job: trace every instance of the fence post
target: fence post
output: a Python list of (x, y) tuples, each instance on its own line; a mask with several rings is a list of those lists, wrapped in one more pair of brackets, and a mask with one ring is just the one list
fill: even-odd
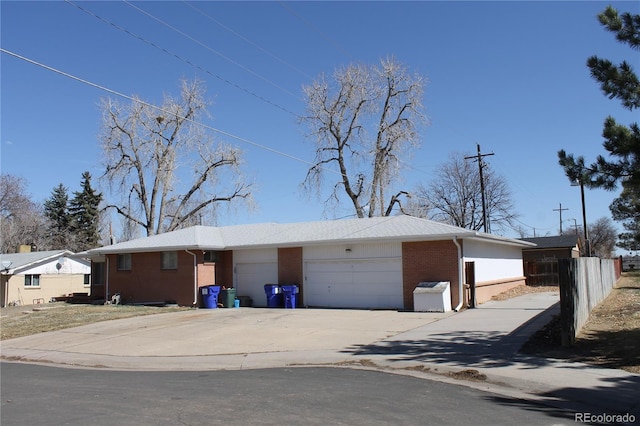
[(558, 259), (559, 288), (560, 292), (560, 308), (561, 336), (561, 342), (562, 346), (569, 346), (575, 342), (575, 327), (576, 289), (574, 265), (571, 259)]

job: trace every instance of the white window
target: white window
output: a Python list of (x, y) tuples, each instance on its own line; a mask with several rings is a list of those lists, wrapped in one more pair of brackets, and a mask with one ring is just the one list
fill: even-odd
[(83, 283), (85, 287), (87, 287), (91, 285), (91, 274), (84, 274), (84, 281)]
[(178, 259), (177, 252), (175, 251), (171, 251), (169, 252), (162, 252), (161, 262), (162, 262), (161, 268), (164, 269), (177, 269), (178, 265)]
[(131, 270), (131, 254), (118, 254), (117, 263), (117, 269), (120, 270)]
[(27, 287), (39, 287), (40, 285), (40, 275), (25, 275), (25, 284), (23, 284)]

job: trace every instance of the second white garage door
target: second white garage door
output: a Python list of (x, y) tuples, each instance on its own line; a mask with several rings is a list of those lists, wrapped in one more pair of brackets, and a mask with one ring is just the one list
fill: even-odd
[(402, 268), (400, 259), (378, 259), (376, 260), (350, 261), (310, 261), (305, 264), (305, 289), (306, 305), (316, 307), (403, 309)]
[(267, 301), (264, 289), (264, 284), (278, 283), (278, 272), (277, 263), (238, 263), (235, 267), (237, 296), (248, 296), (252, 298), (254, 307), (267, 307)]

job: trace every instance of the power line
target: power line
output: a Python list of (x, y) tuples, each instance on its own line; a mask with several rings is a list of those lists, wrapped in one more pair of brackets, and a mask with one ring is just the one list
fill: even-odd
[(236, 66), (253, 75), (284, 92), (297, 99), (297, 96), (288, 90), (278, 85), (265, 77), (223, 54), (197, 39), (171, 25), (152, 14), (126, 0), (121, 0), (126, 4), (175, 32), (183, 36), (204, 48), (226, 60)]
[(299, 115), (287, 109), (272, 101), (267, 99), (244, 87), (210, 71), (173, 52), (159, 45), (136, 34), (131, 31), (116, 24), (103, 17), (98, 15), (91, 11), (81, 6), (76, 4), (69, 0), (65, 0), (65, 2), (77, 8), (83, 12), (122, 32), (171, 56), (229, 85), (244, 92), (249, 95), (256, 98), (289, 114), (297, 118), (301, 118)]
[(352, 55), (347, 51), (339, 44), (324, 33), (313, 24), (291, 9), (285, 2), (279, 1), (279, 5), (300, 21), (306, 26), (312, 30), (316, 32), (330, 44), (339, 52), (350, 60), (353, 59)]
[[(16, 53), (0, 47), (0, 52), (7, 54), (16, 58), (79, 82), (111, 94), (154, 109), (167, 114), (174, 114), (174, 112), (168, 111), (160, 107), (101, 85), (73, 75)], [(342, 177), (344, 174), (338, 171), (327, 167), (322, 163), (315, 163), (300, 158), (284, 152), (225, 131), (205, 124), (186, 117), (180, 116), (179, 118), (217, 133), (266, 151), (279, 155), (304, 164)]]
[[(261, 76), (213, 49), (179, 30), (144, 10), (132, 4), (126, 0), (122, 1), (144, 14), (193, 41), (198, 44), (219, 55), (225, 59), (238, 66), (259, 77), (265, 81), (293, 96), (296, 96), (267, 79)], [(254, 46), (260, 50), (307, 77), (312, 78), (302, 71), (271, 53), (245, 37), (224, 25), (209, 15), (194, 6), (183, 0), (184, 3), (208, 18), (228, 31)], [(287, 5), (282, 5), (285, 9), (319, 33), (333, 45), (336, 49), (345, 53), (340, 46), (335, 43), (316, 28), (290, 9)], [(397, 159), (398, 162), (404, 164), (409, 168), (413, 170), (428, 174), (428, 172), (417, 168), (404, 161)], [(270, 101), (266, 100), (265, 101), (281, 109), (285, 109)], [(285, 110), (299, 119), (300, 116), (292, 112)], [(190, 63), (191, 66), (196, 66)]]
[(545, 227), (547, 228), (532, 226), (523, 222), (516, 218), (513, 218), (513, 220), (529, 228), (543, 230), (549, 230), (555, 228), (555, 225), (550, 227)]
[(182, 0), (182, 2), (199, 13), (218, 25), (227, 31), (271, 57), (286, 66), (300, 74), (308, 78), (313, 78), (302, 70), (286, 61), (280, 57), (259, 45), (250, 39), (234, 30), (213, 17), (202, 10), (196, 7), (187, 1), (186, 0)]
[[(81, 78), (60, 70), (28, 58), (6, 49), (0, 47), (0, 52), (7, 54), (16, 58), (79, 82), (114, 95), (149, 107), (168, 114), (174, 114), (173, 112), (165, 110), (161, 107), (157, 106), (136, 98), (87, 80)], [(217, 133), (264, 150), (302, 163), (308, 165), (314, 166), (329, 172), (343, 176), (340, 172), (311, 162), (267, 146), (205, 124), (186, 117), (178, 117), (199, 126)]]

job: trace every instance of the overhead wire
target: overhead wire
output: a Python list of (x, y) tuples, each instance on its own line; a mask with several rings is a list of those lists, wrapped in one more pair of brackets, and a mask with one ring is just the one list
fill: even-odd
[[(220, 76), (167, 49), (107, 19), (81, 6), (74, 3), (70, 0), (64, 0), (69, 4), (111, 26), (185, 63), (257, 98), (262, 101), (286, 112), (300, 120), (301, 116), (281, 106), (274, 102)], [(146, 11), (130, 3), (126, 0), (121, 0), (126, 4), (153, 19), (172, 30), (177, 32), (188, 39), (228, 60), (232, 63), (242, 68), (268, 82), (278, 88), (281, 88), (267, 79), (258, 75), (242, 65), (234, 61), (199, 41)], [(403, 160), (398, 158), (398, 163), (403, 164), (408, 168), (426, 174), (430, 173), (420, 169)], [(299, 19), (306, 22), (309, 27), (310, 25), (308, 22), (285, 6), (283, 6)], [(241, 36), (239, 36), (254, 45), (256, 44)], [(281, 89), (287, 93), (293, 95), (285, 89)], [(324, 169), (322, 166), (318, 168)]]
[[(4, 53), (26, 62), (92, 87), (119, 97), (132, 101), (168, 114), (174, 114), (170, 111), (168, 111), (160, 107), (99, 84), (90, 81), (26, 57), (4, 48), (0, 47), (0, 52)], [(181, 116), (180, 118), (209, 130), (255, 147), (290, 159), (308, 165), (317, 167), (329, 172), (343, 176), (340, 172), (333, 169), (323, 167), (311, 162), (268, 146), (214, 127), (186, 117)]]
[[(186, 37), (190, 40), (202, 46), (226, 59), (232, 63), (242, 68), (279, 88), (281, 88), (267, 79), (262, 77), (240, 64), (234, 61), (181, 31), (146, 11), (132, 4), (127, 0), (122, 0), (123, 2), (160, 23)], [(266, 53), (307, 76), (308, 75), (282, 60), (241, 35), (228, 28), (213, 18), (194, 7), (185, 1), (185, 3), (234, 34), (244, 40)], [(342, 49), (338, 44), (306, 20), (286, 6), (282, 6), (290, 12), (290, 13), (320, 34), (336, 48), (346, 54), (350, 58), (352, 56)], [(397, 157), (398, 163), (404, 163), (407, 167), (426, 174), (427, 172), (416, 168)], [(294, 96), (285, 89), (281, 89)], [(317, 168), (323, 169), (322, 166)], [(297, 114), (296, 117), (300, 118)]]
[(75, 7), (87, 14), (118, 30), (147, 44), (211, 76), (233, 87), (242, 91), (251, 96), (256, 98), (297, 118), (301, 118), (299, 115), (276, 103), (244, 87), (206, 69), (201, 66), (194, 63), (188, 59), (157, 44), (111, 21), (69, 0), (65, 0), (66, 3)]
[[(97, 14), (69, 0), (64, 1), (87, 14), (177, 59), (230, 85), (260, 100), (294, 116), (300, 118), (297, 114), (223, 77), (219, 76), (183, 57), (125, 28), (120, 26)], [(152, 19), (237, 66), (290, 95), (295, 97), (295, 95), (264, 77), (219, 52), (148, 12), (132, 4), (128, 0), (123, 0), (124, 3)], [(338, 171), (304, 160), (289, 154), (207, 125), (190, 120), (188, 120), (215, 132), (251, 145), (317, 168), (341, 175)], [(140, 102), (148, 106), (162, 111), (162, 108), (131, 97), (116, 91), (80, 78), (40, 63), (9, 51), (2, 49), (2, 51), (18, 58), (107, 92), (133, 101)], [(245, 37), (235, 32), (185, 1), (183, 2), (189, 6), (232, 33), (288, 66), (300, 72), (301, 71), (267, 51)], [(338, 51), (350, 58), (348, 53), (314, 26), (294, 12), (288, 7), (281, 4), (286, 10), (329, 41)], [(426, 174), (430, 173), (420, 169), (403, 160), (398, 158), (397, 161), (411, 169)]]
[(124, 3), (150, 18), (192, 41), (200, 46), (221, 57), (227, 61), (260, 79), (278, 89), (297, 99), (297, 95), (282, 87), (258, 73), (252, 70), (211, 47), (186, 33), (171, 25), (147, 11), (133, 4), (127, 0), (122, 0)]
[(310, 29), (317, 33), (330, 44), (339, 52), (350, 60), (354, 57), (347, 51), (343, 49), (341, 45), (331, 38), (310, 22), (297, 13), (286, 4), (286, 2), (278, 1), (279, 5), (288, 12)]
[(224, 24), (217, 19), (216, 19), (209, 14), (198, 8), (186, 0), (180, 0), (185, 4), (219, 26), (267, 55), (300, 74), (310, 79), (314, 78), (299, 68), (283, 59), (250, 39)]
[[(352, 59), (352, 55), (344, 49), (341, 45), (337, 44), (334, 40), (327, 36), (314, 25), (293, 10), (287, 5), (284, 2), (280, 1), (278, 3), (286, 10), (292, 15), (305, 24), (307, 27), (321, 35), (323, 39), (329, 42), (336, 50), (350, 59)], [(407, 168), (420, 173), (427, 175), (432, 174), (427, 171), (420, 168), (416, 167), (408, 161), (400, 158), (396, 158), (397, 163)], [(472, 138), (465, 138), (470, 140)], [(413, 193), (412, 196), (416, 196)]]
[[(148, 12), (132, 4), (126, 0), (122, 0), (126, 4), (199, 45), (216, 54), (235, 65), (293, 96), (295, 96), (290, 92), (251, 70), (196, 39), (178, 29)], [(282, 63), (308, 77), (308, 75), (298, 69), (245, 37), (226, 26), (214, 18), (192, 5), (188, 2), (183, 0), (184, 3), (201, 14), (231, 33)], [(351, 59), (353, 57), (349, 53), (333, 40), (327, 36), (310, 22), (302, 17), (285, 4), (279, 2), (282, 7), (302, 22), (309, 28), (318, 33), (342, 54)], [(209, 73), (208, 71), (186, 60), (171, 52), (152, 43), (152, 45), (203, 71)], [(418, 168), (407, 161), (397, 158), (398, 164), (403, 164), (408, 168), (426, 174), (430, 173)], [(286, 111), (298, 117), (297, 115), (264, 98), (260, 97), (259, 98), (270, 104)], [(519, 222), (533, 229), (551, 229), (549, 228), (538, 228)], [(133, 35), (143, 41), (148, 42), (140, 37)], [(243, 89), (236, 84), (230, 83), (236, 87)], [(124, 29), (121, 29), (132, 35), (132, 33)], [(308, 161), (307, 164), (313, 164)], [(109, 22), (107, 23), (116, 26)]]
[[(340, 44), (320, 30), (320, 29), (311, 22), (293, 10), (286, 2), (278, 1), (278, 4), (290, 14), (300, 21), (308, 28), (314, 32), (318, 33), (323, 39), (342, 55), (348, 58), (349, 60), (353, 60), (353, 55), (344, 48)], [(396, 162), (403, 165), (407, 168), (427, 175), (431, 173), (427, 171), (414, 166), (408, 161), (400, 158), (396, 158)]]

